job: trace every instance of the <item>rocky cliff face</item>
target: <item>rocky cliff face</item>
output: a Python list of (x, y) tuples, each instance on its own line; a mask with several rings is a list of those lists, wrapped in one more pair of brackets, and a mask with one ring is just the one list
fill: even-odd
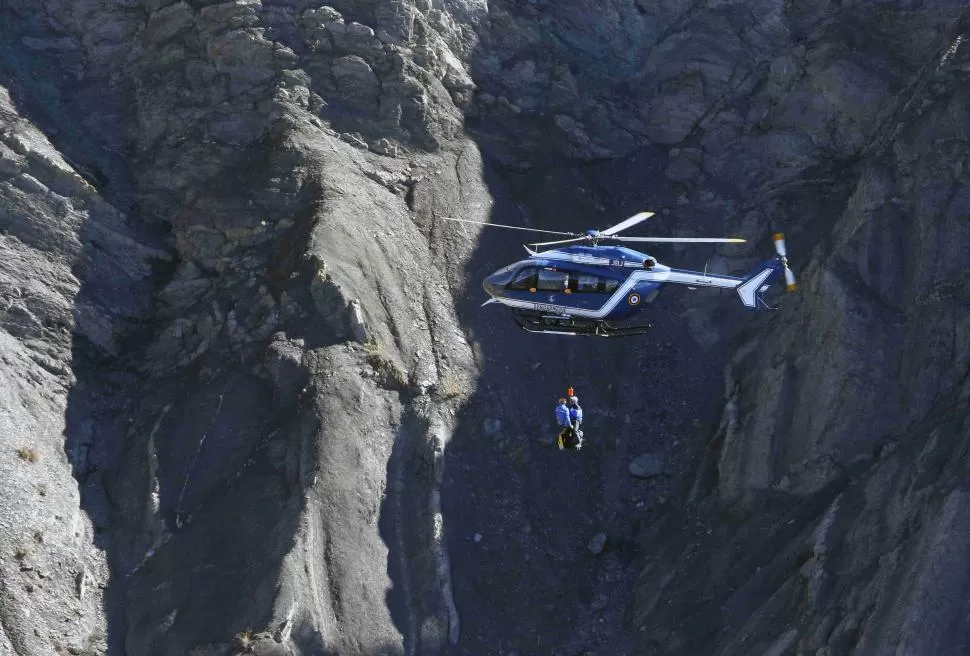
[[(269, 629), (269, 642), (305, 652), (372, 653), (448, 638), (447, 568), (411, 577), (409, 553), (442, 553), (432, 494), (453, 420), (449, 410), (472, 385), (470, 348), (456, 325), (445, 266), (435, 266), (431, 241), (411, 218), (406, 200), (423, 176), (422, 198), (442, 197), (449, 212), (488, 218), (483, 184), (470, 172), (460, 201), (452, 188), (463, 167), (474, 171), (478, 151), (461, 143), (435, 156), (448, 113), (460, 115), (437, 79), (401, 55), (413, 25), (391, 12), (367, 10), (357, 17), (381, 28), (381, 34), (333, 8), (241, 2), (198, 6), (182, 3), (138, 5), (51, 3), (42, 15), (30, 4), (6, 6), (5, 221), (4, 325), (11, 348), (5, 351), (5, 455), (4, 516), (3, 641), (15, 653), (113, 649), (133, 653), (220, 653), (236, 634)], [(37, 449), (40, 461), (17, 456), (18, 448)], [(42, 134), (54, 134), (64, 157)], [(39, 500), (32, 481), (49, 488)]]
[[(0, 8), (0, 344), (0, 654), (99, 653), (165, 654), (700, 653), (957, 653), (966, 648), (964, 429), (967, 346), (964, 295), (967, 23), (953, 3), (611, 2), (588, 3), (439, 1), (42, 2), (7, 1)], [(439, 220), (442, 216), (565, 229), (584, 229), (645, 208), (659, 211), (653, 234), (742, 233), (751, 243), (712, 251), (657, 251), (664, 261), (738, 272), (766, 256), (771, 231), (786, 230), (803, 287), (776, 315), (751, 318), (728, 295), (672, 293), (657, 303), (655, 338), (607, 344), (521, 334), (500, 314), (479, 310), (479, 277), (515, 257), (515, 240)], [(583, 391), (592, 442), (579, 458), (548, 448), (548, 403), (569, 383)], [(641, 480), (627, 473), (631, 459), (650, 451), (664, 475)]]
[[(962, 537), (966, 532), (963, 451), (966, 447), (966, 312), (962, 289), (966, 268), (953, 249), (963, 242), (967, 212), (966, 149), (966, 24), (962, 16), (932, 41), (935, 50), (878, 105), (886, 116), (867, 133), (855, 157), (846, 162), (841, 203), (804, 267), (804, 301), (780, 314), (738, 349), (728, 370), (726, 410), (693, 493), (696, 501), (709, 495), (732, 507), (733, 525), (722, 523), (705, 508), (697, 519), (711, 537), (696, 529), (679, 534), (690, 546), (673, 569), (686, 572), (688, 561), (710, 567), (708, 581), (667, 576), (662, 555), (644, 571), (644, 587), (636, 612), (648, 637), (643, 644), (660, 653), (716, 643), (718, 653), (961, 653), (969, 645), (963, 621), (969, 592), (960, 573), (965, 567)], [(669, 618), (686, 613), (704, 627), (696, 634), (670, 629)], [(670, 589), (683, 593), (686, 585), (701, 602), (661, 604)], [(923, 13), (895, 17), (917, 28)], [(893, 61), (913, 53), (892, 52)]]

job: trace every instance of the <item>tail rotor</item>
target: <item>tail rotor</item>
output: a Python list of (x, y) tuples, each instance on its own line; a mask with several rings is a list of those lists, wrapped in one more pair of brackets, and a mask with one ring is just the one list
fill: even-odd
[(776, 251), (781, 260), (784, 267), (785, 276), (788, 292), (793, 292), (797, 290), (797, 282), (794, 274), (788, 264), (785, 242), (785, 238), (783, 233), (775, 233), (773, 237)]

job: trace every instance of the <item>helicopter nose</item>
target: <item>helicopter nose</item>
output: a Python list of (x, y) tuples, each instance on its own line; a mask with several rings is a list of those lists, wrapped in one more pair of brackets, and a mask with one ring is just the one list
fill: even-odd
[(483, 282), (483, 287), (487, 294), (492, 297), (495, 297), (499, 292), (500, 285), (497, 283), (496, 279), (497, 277), (495, 273), (485, 278)]
[(515, 273), (520, 267), (521, 263), (515, 263), (498, 270), (486, 277), (483, 282), (483, 287), (490, 297), (494, 297), (501, 296), (503, 288), (509, 283)]

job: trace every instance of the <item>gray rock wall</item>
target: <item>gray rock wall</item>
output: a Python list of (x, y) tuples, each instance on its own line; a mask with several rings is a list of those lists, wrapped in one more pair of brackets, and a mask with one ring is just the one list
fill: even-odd
[[(593, 3), (425, 1), (42, 2), (9, 1), (0, 11), (0, 435), (0, 653), (218, 654), (249, 648), (257, 653), (886, 653), (956, 653), (965, 649), (966, 580), (960, 546), (965, 527), (963, 398), (967, 355), (963, 299), (966, 24), (954, 3), (610, 2)], [(660, 249), (663, 261), (737, 274), (770, 254), (770, 233), (784, 229), (803, 290), (774, 315), (751, 318), (727, 295), (673, 292), (657, 303), (652, 337), (622, 344), (581, 344), (520, 334), (502, 314), (479, 310), (481, 276), (514, 258), (517, 241), (440, 219), (445, 216), (578, 231), (644, 209), (659, 211), (650, 234), (742, 233), (749, 244), (708, 250)], [(564, 459), (547, 445), (546, 404), (571, 383), (582, 391), (592, 441), (581, 458)], [(648, 452), (664, 464), (660, 475), (635, 479), (629, 465)]]
[(0, 339), (2, 343), (0, 422), (0, 522), (0, 647), (5, 653), (38, 654), (62, 650), (104, 650), (108, 636), (103, 607), (109, 570), (103, 541), (94, 522), (82, 507), (78, 479), (99, 466), (98, 428), (90, 418), (73, 425), (69, 396), (84, 382), (72, 343), (82, 341), (103, 354), (120, 355), (123, 326), (142, 317), (149, 299), (138, 296), (154, 262), (166, 261), (168, 254), (139, 240), (124, 215), (67, 161), (44, 134), (22, 114), (9, 87), (0, 87), (0, 145), (3, 255), (0, 269)]
[[(438, 142), (458, 135), (444, 115), (459, 116), (447, 89), (468, 84), (443, 38), (420, 19), (421, 38), (434, 65), (414, 66), (407, 48), (415, 20), (403, 22), (392, 7), (363, 10), (345, 20), (338, 11), (301, 3), (50, 4), (42, 16), (17, 3), (5, 8), (6, 77), (17, 88), (17, 103), (33, 112), (34, 126), (7, 103), (4, 143), (5, 523), (24, 529), (3, 535), (4, 637), (18, 653), (46, 654), (61, 648), (135, 653), (219, 653), (240, 633), (268, 629), (288, 650), (366, 653), (449, 640), (448, 568), (411, 575), (403, 549), (438, 551), (443, 536), (434, 532), (437, 478), (413, 470), (434, 462), (451, 432), (442, 411), (469, 387), (471, 355), (456, 326), (449, 288), (470, 245), (451, 251), (452, 271), (433, 266), (429, 240), (412, 220), (404, 197), (423, 177), (421, 196), (451, 214), (487, 219), (487, 194), (473, 177), (464, 183), (465, 197), (455, 192), (457, 171), (479, 157), (470, 142)], [(28, 501), (31, 470), (56, 500), (47, 544), (31, 538), (44, 500)], [(66, 165), (41, 130), (57, 135), (58, 144), (99, 176), (119, 211)], [(52, 584), (29, 588), (41, 564), (58, 588), (41, 594), (56, 606), (32, 610), (24, 601)], [(18, 458), (17, 448), (38, 446), (40, 461)], [(447, 152), (425, 161), (412, 145)], [(75, 574), (84, 570), (86, 595), (79, 599)], [(413, 506), (394, 499), (405, 491), (423, 501)], [(62, 629), (60, 615), (85, 612)]]
[[(967, 647), (961, 624), (967, 597), (953, 543), (961, 534), (963, 421), (965, 312), (959, 291), (965, 268), (950, 250), (961, 242), (966, 213), (964, 163), (967, 138), (963, 92), (965, 23), (959, 17), (936, 37), (912, 76), (901, 76), (893, 94), (871, 108), (855, 160), (845, 161), (844, 203), (825, 221), (827, 226), (802, 269), (800, 299), (749, 332), (728, 369), (726, 410), (693, 493), (695, 502), (710, 494), (711, 507), (699, 502), (697, 524), (707, 530), (681, 531), (677, 575), (660, 577), (671, 566), (662, 555), (645, 571), (638, 609), (645, 649), (660, 653), (691, 653), (702, 645), (717, 645), (716, 653), (959, 653)], [(910, 26), (923, 16), (942, 17), (943, 7), (931, 14), (882, 13), (865, 36), (889, 38), (883, 30), (895, 20)], [(897, 67), (915, 53), (901, 47), (887, 62)], [(687, 574), (687, 566), (706, 569), (710, 583)], [(683, 606), (677, 600), (686, 587), (700, 600)], [(717, 505), (728, 509), (729, 523), (722, 522)], [(665, 610), (656, 604), (677, 590)], [(697, 619), (703, 630), (683, 629)]]

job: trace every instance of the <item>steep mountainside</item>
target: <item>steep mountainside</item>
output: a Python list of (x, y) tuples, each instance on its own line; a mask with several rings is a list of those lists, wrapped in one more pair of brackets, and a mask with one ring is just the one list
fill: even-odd
[[(4, 1), (0, 10), (0, 654), (525, 654), (947, 654), (970, 649), (965, 450), (970, 343), (963, 253), (968, 245), (968, 18), (958, 3), (723, 1), (370, 0)], [(481, 308), (480, 277), (519, 256), (517, 237), (442, 221), (443, 217), (572, 230), (605, 225), (642, 209), (657, 210), (652, 235), (741, 233), (744, 246), (655, 249), (664, 262), (739, 273), (771, 253), (770, 233), (785, 230), (802, 287), (777, 313), (751, 316), (727, 292), (670, 290), (651, 308), (652, 336), (609, 343), (521, 333), (495, 306)], [(550, 448), (552, 400), (570, 383), (580, 390), (587, 412), (589, 448), (575, 455)], [(649, 452), (664, 462), (661, 476), (631, 477), (630, 460)]]

